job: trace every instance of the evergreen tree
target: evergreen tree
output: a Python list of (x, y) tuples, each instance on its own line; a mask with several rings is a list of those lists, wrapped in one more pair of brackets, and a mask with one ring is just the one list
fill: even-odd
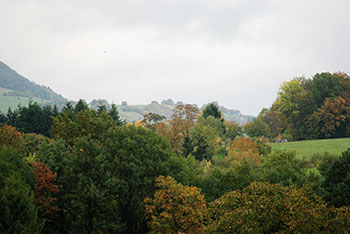
[(183, 147), (183, 156), (187, 157), (187, 156), (193, 152), (194, 148), (192, 144), (191, 138), (187, 136), (188, 137), (185, 137), (182, 145)]
[(0, 111), (0, 124), (3, 124), (8, 122), (8, 120), (7, 116)]
[(117, 124), (117, 126), (120, 126), (125, 125), (125, 120), (122, 120), (120, 117), (119, 112), (116, 105), (112, 103), (110, 111), (108, 113)]
[(65, 106), (63, 108), (61, 112), (61, 114), (65, 114), (66, 115), (71, 119), (73, 119), (75, 117), (74, 110), (73, 106), (71, 102), (67, 102)]
[(214, 118), (221, 119), (222, 115), (221, 111), (219, 109), (218, 105), (215, 103), (210, 103), (204, 108), (203, 113), (203, 117), (206, 118), (210, 116), (213, 116)]
[(104, 104), (100, 103), (99, 103), (97, 111), (98, 114), (100, 114), (104, 112), (107, 112), (106, 106)]
[(59, 115), (59, 112), (56, 104), (54, 104), (52, 111), (52, 116), (55, 117)]
[(18, 107), (17, 114), (18, 112), (16, 123), (14, 126), (24, 133), (32, 133), (41, 134), (46, 136), (50, 136), (50, 130), (52, 123), (52, 109), (49, 105), (42, 108), (36, 103), (29, 103), (28, 107), (20, 106)]
[(74, 109), (74, 113), (76, 114), (80, 112), (81, 111), (88, 110), (89, 108), (86, 102), (82, 99), (81, 98), (75, 106)]
[(6, 115), (7, 119), (7, 121), (8, 125), (15, 126), (16, 126), (18, 115), (18, 111), (14, 110), (13, 112), (12, 110), (9, 106), (8, 111)]

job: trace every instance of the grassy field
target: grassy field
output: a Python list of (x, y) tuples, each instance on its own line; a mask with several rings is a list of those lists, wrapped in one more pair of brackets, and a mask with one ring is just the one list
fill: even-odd
[[(25, 97), (6, 96), (3, 96), (3, 94), (8, 92), (11, 91), (11, 90), (3, 88), (0, 87), (0, 110), (1, 112), (6, 114), (8, 110), (8, 109), (10, 106), (12, 110), (16, 109), (19, 104), (20, 104), (23, 106), (27, 106), (29, 102), (29, 98)], [(33, 98), (32, 101), (40, 104), (49, 102), (46, 100), (45, 100), (38, 98)]]
[(350, 148), (350, 138), (340, 138), (336, 139), (316, 140), (300, 141), (284, 143), (270, 143), (271, 147), (275, 150), (295, 150), (298, 156), (301, 157), (306, 156), (304, 157), (309, 157), (316, 153), (322, 153), (327, 152), (335, 154), (339, 154), (349, 148)]

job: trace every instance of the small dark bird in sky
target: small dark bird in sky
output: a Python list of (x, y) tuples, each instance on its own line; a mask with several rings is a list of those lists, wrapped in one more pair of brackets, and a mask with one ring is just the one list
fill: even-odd
[(106, 51), (103, 52), (106, 53)]

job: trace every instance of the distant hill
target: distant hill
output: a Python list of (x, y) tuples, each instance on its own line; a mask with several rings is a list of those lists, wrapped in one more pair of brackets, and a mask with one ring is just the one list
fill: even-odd
[[(173, 112), (173, 108), (177, 105), (185, 103), (180, 101), (175, 103), (173, 100), (169, 99), (168, 100), (164, 100), (159, 103), (155, 101), (147, 105), (128, 105), (125, 101), (123, 105), (117, 105), (121, 118), (125, 119), (129, 122), (134, 122), (138, 120), (143, 120), (143, 115), (150, 112), (159, 114), (164, 116), (168, 119), (170, 119)], [(251, 121), (256, 117), (253, 116), (243, 115), (237, 110), (232, 110), (227, 108), (223, 106), (219, 106), (226, 120), (232, 121), (236, 122), (241, 125)], [(101, 100), (94, 99), (93, 101), (88, 104), (94, 109), (97, 109), (99, 104), (102, 104), (106, 106), (107, 110), (110, 108), (110, 104), (105, 100)], [(202, 109), (206, 106), (204, 105), (201, 109)]]
[[(223, 106), (220, 106), (217, 102), (217, 104), (219, 107), (219, 108), (223, 114), (224, 115), (224, 119), (238, 123), (242, 125), (246, 123), (254, 120), (255, 118), (254, 116), (246, 115), (240, 114), (242, 113), (238, 110), (235, 110), (229, 109)], [(205, 104), (204, 106), (200, 109), (204, 109)]]
[[(56, 93), (48, 87), (38, 85), (19, 74), (4, 63), (0, 61), (0, 112), (7, 113), (9, 107), (15, 109), (19, 104), (26, 106), (31, 101), (36, 102), (40, 105), (51, 105), (56, 104), (60, 110), (68, 101), (66, 98)], [(184, 104), (183, 102), (179, 101), (175, 103), (171, 98), (160, 102), (154, 101), (147, 105), (129, 105), (124, 101), (121, 105), (117, 105), (121, 117), (129, 122), (133, 122), (143, 119), (143, 115), (151, 112), (163, 115), (170, 120), (173, 109), (177, 105)], [(252, 116), (243, 115), (237, 110), (232, 110), (220, 105), (220, 108), (226, 120), (234, 121), (240, 124), (242, 124), (251, 121), (256, 117)], [(92, 109), (97, 109), (99, 105), (105, 105), (108, 111), (110, 109), (110, 105), (107, 100), (95, 99), (88, 104)], [(74, 106), (75, 102), (70, 101)]]
[(60, 107), (64, 105), (68, 100), (62, 96), (56, 93), (48, 87), (38, 85), (19, 74), (14, 70), (4, 63), (0, 61), (0, 111), (4, 112), (6, 113), (9, 107), (16, 108), (19, 104), (23, 105), (27, 105), (30, 101), (34, 101), (40, 104), (44, 105), (55, 104)]

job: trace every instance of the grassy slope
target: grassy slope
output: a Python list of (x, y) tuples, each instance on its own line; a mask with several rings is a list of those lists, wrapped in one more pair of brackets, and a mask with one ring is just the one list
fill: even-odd
[(300, 141), (284, 143), (270, 143), (270, 144), (274, 150), (296, 150), (298, 156), (302, 156), (309, 157), (316, 153), (322, 153), (327, 152), (335, 154), (339, 154), (349, 148), (350, 148), (350, 138), (341, 138), (337, 139), (314, 140), (303, 141)]
[[(22, 97), (6, 96), (2, 96), (2, 94), (11, 91), (11, 90), (3, 88), (0, 87), (0, 111), (5, 114), (7, 113), (9, 106), (13, 110), (20, 104), (23, 106), (27, 106), (30, 100), (28, 99), (30, 98)], [(43, 99), (37, 98), (32, 98), (32, 101), (39, 103), (39, 104), (43, 103), (47, 103), (48, 101)]]

